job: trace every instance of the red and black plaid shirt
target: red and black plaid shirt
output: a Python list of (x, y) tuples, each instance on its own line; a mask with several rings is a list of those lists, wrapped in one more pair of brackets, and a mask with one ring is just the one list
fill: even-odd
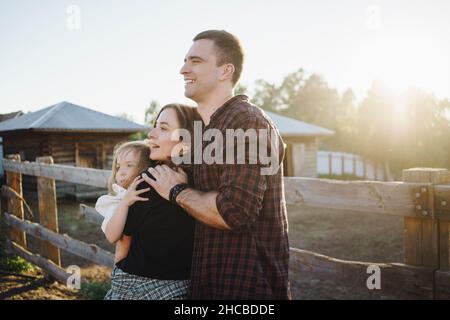
[[(195, 188), (204, 192), (214, 190), (219, 192), (216, 202), (220, 214), (232, 230), (228, 231), (216, 229), (197, 221), (196, 228), (191, 276), (191, 289), (190, 298), (195, 299), (290, 299), (288, 275), (289, 256), (288, 225), (283, 185), (282, 162), (284, 154), (284, 144), (274, 125), (261, 109), (249, 103), (246, 96), (241, 95), (234, 97), (228, 101), (212, 115), (209, 125), (203, 128), (203, 132), (211, 128), (219, 129), (224, 136), (223, 144), (225, 149), (226, 143), (226, 129), (274, 129), (279, 146), (279, 169), (274, 175), (261, 175), (262, 163), (254, 164), (195, 164), (194, 169), (194, 180)], [(210, 142), (206, 140), (203, 144), (203, 151)], [(270, 140), (268, 140), (268, 152), (270, 156)]]

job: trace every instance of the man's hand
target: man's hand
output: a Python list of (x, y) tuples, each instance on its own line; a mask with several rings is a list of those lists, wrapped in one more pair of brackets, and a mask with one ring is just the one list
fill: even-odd
[(187, 175), (181, 168), (177, 168), (177, 172), (166, 165), (159, 165), (153, 168), (149, 168), (148, 171), (154, 178), (154, 180), (144, 173), (142, 174), (142, 178), (159, 193), (161, 197), (166, 198), (164, 199), (169, 200), (170, 190), (176, 185), (182, 183), (187, 183), (188, 179)]

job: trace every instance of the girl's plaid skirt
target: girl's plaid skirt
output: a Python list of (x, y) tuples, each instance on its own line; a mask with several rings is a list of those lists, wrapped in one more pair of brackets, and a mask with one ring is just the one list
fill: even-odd
[(190, 281), (188, 280), (161, 280), (148, 278), (135, 275), (129, 274), (119, 268), (115, 267), (112, 272), (111, 287), (104, 298), (106, 300), (181, 300), (187, 298)]

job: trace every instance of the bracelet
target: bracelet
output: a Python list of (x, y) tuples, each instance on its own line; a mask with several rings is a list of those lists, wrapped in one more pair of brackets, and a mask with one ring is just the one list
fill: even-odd
[(178, 184), (171, 188), (169, 195), (169, 201), (175, 204), (177, 204), (176, 201), (177, 196), (184, 190), (190, 187), (189, 186), (187, 183), (180, 183), (182, 184)]

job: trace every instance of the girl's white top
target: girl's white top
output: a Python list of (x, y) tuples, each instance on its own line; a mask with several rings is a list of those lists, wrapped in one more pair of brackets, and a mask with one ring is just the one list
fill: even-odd
[(106, 226), (113, 215), (115, 210), (120, 202), (124, 196), (127, 190), (117, 184), (113, 184), (112, 189), (116, 195), (110, 195), (110, 194), (99, 197), (96, 203), (95, 207), (96, 211), (100, 213), (104, 218), (102, 223), (101, 228), (104, 233), (106, 232)]

